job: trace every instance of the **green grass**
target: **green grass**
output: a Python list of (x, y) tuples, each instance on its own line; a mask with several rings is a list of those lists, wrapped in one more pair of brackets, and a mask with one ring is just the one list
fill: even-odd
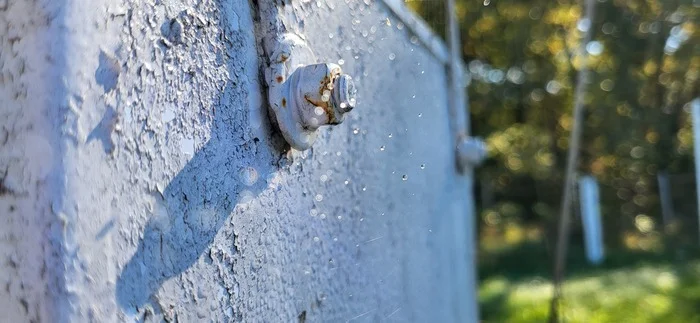
[[(564, 322), (630, 322), (634, 323), (655, 322), (700, 322), (700, 258), (677, 252), (657, 253), (640, 253), (622, 252), (609, 254), (606, 262), (596, 267), (586, 264), (581, 253), (574, 249), (569, 264), (569, 274), (563, 288), (562, 316)], [(552, 286), (549, 280), (546, 257), (539, 257), (547, 252), (533, 246), (522, 247), (489, 258), (496, 261), (485, 261), (480, 271), (481, 278), (479, 296), (483, 322), (546, 322), (549, 314), (549, 304), (552, 293)], [(538, 262), (532, 259), (541, 259), (546, 261)]]

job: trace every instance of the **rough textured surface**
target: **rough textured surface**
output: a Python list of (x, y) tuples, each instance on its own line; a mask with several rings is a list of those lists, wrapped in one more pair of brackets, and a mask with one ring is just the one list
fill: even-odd
[[(0, 262), (0, 280), (10, 282), (10, 292), (0, 291), (0, 305), (20, 320), (57, 313), (66, 321), (154, 320), (269, 321), (431, 321), (438, 322), (474, 320), (476, 314), (471, 263), (470, 191), (467, 179), (456, 174), (452, 134), (449, 130), (445, 68), (420, 45), (380, 2), (303, 1), (279, 7), (288, 23), (306, 36), (319, 61), (337, 62), (357, 80), (359, 104), (339, 127), (321, 128), (318, 139), (310, 151), (288, 153), (283, 139), (269, 126), (260, 66), (265, 64), (260, 34), (269, 28), (269, 9), (253, 6), (247, 1), (181, 0), (143, 1), (69, 0), (60, 12), (36, 5), (35, 12), (55, 13), (63, 23), (45, 19), (15, 33), (25, 36), (28, 28), (45, 38), (63, 34), (63, 38), (36, 47), (45, 54), (64, 53), (61, 64), (40, 63), (21, 73), (16, 66), (29, 47), (8, 56), (14, 38), (2, 35), (2, 81), (12, 87), (3, 87), (1, 112), (14, 119), (2, 118), (0, 171), (7, 169), (0, 194), (0, 214), (17, 203), (18, 216), (2, 216), (0, 256), (25, 258)], [(17, 79), (56, 81), (56, 92), (43, 93), (39, 84), (26, 85)], [(18, 30), (22, 18), (2, 13), (2, 23)], [(63, 265), (49, 266), (49, 278), (41, 278), (41, 263), (53, 260)], [(22, 291), (16, 277), (34, 280), (31, 291)], [(0, 13), (19, 4), (0, 2)], [(45, 122), (28, 128), (17, 128), (22, 123)], [(42, 77), (43, 71), (51, 71), (53, 78)], [(35, 233), (41, 227), (49, 238)]]
[(63, 308), (62, 282), (58, 280), (63, 271), (59, 256), (62, 252), (60, 242), (61, 228), (60, 221), (52, 210), (52, 197), (61, 195), (61, 150), (57, 137), (58, 102), (53, 101), (62, 91), (59, 77), (63, 65), (60, 4), (48, 1), (0, 1), (0, 322), (32, 322), (46, 321)]

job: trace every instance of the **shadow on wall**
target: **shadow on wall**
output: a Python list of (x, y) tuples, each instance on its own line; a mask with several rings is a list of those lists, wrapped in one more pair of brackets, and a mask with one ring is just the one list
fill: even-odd
[[(273, 171), (276, 165), (266, 165), (264, 169), (255, 169), (248, 166), (259, 164), (259, 160), (269, 160), (279, 155), (284, 143), (278, 135), (270, 135), (270, 129), (264, 130), (268, 140), (261, 141), (257, 138), (243, 142), (247, 107), (241, 107), (241, 102), (248, 102), (242, 86), (234, 80), (227, 83), (216, 109), (207, 109), (215, 112), (210, 139), (171, 181), (164, 190), (145, 228), (142, 239), (135, 254), (125, 266), (116, 283), (116, 300), (123, 309), (134, 310), (149, 302), (153, 294), (159, 289), (163, 282), (182, 273), (194, 264), (205, 250), (210, 247), (217, 233), (224, 225), (237, 204), (253, 198), (266, 188), (265, 172)], [(228, 69), (231, 75), (245, 63), (228, 59)], [(231, 33), (228, 26), (220, 26), (227, 36)], [(221, 24), (226, 25), (226, 18), (222, 17)], [(228, 49), (233, 50), (229, 42)]]

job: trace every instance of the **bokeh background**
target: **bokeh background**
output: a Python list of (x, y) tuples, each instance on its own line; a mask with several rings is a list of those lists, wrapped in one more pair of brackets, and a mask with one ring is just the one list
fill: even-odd
[[(700, 96), (700, 0), (595, 0), (595, 17), (589, 26), (583, 26), (583, 1), (555, 0), (456, 0), (456, 14), (460, 24), (463, 60), (467, 63), (468, 94), (473, 134), (487, 140), (490, 158), (477, 171), (479, 246), (479, 301), (484, 322), (546, 322), (552, 290), (551, 272), (572, 116), (576, 75), (583, 62), (577, 52), (587, 28), (592, 28), (592, 41), (586, 44), (591, 77), (583, 98), (586, 107), (578, 175), (591, 174), (598, 180), (606, 259), (599, 265), (588, 264), (584, 255), (579, 205), (575, 200), (562, 310), (564, 322), (700, 322), (700, 245), (690, 102)], [(442, 37), (446, 28), (444, 0), (406, 0), (406, 4), (418, 13)], [(662, 211), (661, 195), (668, 196), (666, 209)]]

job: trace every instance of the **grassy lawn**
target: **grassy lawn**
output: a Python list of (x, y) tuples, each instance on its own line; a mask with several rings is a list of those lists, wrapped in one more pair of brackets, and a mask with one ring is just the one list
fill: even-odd
[[(568, 280), (564, 286), (565, 300), (562, 307), (565, 322), (700, 322), (700, 260), (680, 266), (646, 266), (630, 269), (621, 269), (593, 272), (589, 275), (582, 274)], [(552, 292), (550, 283), (542, 279), (536, 278), (529, 280), (510, 280), (502, 276), (490, 278), (482, 282), (479, 293), (479, 299), (482, 306), (482, 316), (485, 322), (545, 322), (548, 316), (549, 302)]]
[[(563, 322), (631, 322), (635, 323), (654, 322), (700, 322), (700, 256), (688, 252), (679, 251), (657, 252), (632, 252), (628, 250), (608, 254), (606, 261), (599, 266), (592, 266), (586, 263), (581, 249), (573, 248), (569, 261), (567, 278), (563, 288), (564, 298), (562, 305)], [(481, 260), (479, 297), (482, 322), (547, 322), (552, 288), (549, 273), (549, 260), (542, 245), (523, 245), (491, 254)]]

